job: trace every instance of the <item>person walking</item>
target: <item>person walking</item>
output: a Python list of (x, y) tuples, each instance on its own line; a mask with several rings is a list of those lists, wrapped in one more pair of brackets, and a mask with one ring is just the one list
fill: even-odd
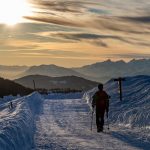
[(96, 118), (97, 132), (101, 132), (103, 131), (104, 121), (105, 111), (108, 118), (109, 106), (109, 100), (110, 96), (103, 90), (103, 84), (99, 84), (98, 86), (98, 90), (93, 96), (92, 104), (93, 110), (96, 105)]

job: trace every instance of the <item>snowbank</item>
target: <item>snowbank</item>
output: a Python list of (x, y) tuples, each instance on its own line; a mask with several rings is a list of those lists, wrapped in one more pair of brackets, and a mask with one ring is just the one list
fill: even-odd
[(34, 146), (34, 142), (33, 137), (35, 127), (34, 122), (34, 118), (40, 109), (40, 106), (42, 102), (42, 98), (41, 98), (40, 94), (36, 93), (34, 93), (28, 96), (11, 101), (13, 102), (13, 108), (10, 109), (8, 106), (9, 103), (6, 103), (4, 108), (4, 104), (3, 107), (0, 107), (0, 149), (5, 150), (13, 150), (11, 149), (20, 150), (20, 149), (23, 150), (32, 149), (32, 146)]
[(0, 98), (0, 104), (1, 104), (11, 101), (15, 99), (20, 98), (20, 95), (15, 96), (9, 95), (10, 96), (5, 96), (2, 98)]
[[(121, 102), (119, 101), (118, 84), (112, 80), (111, 80), (105, 84), (105, 89), (110, 96), (111, 96), (110, 103), (110, 110), (109, 114), (110, 122), (129, 127), (137, 127), (150, 128), (150, 76), (136, 76), (134, 77), (128, 77), (127, 76), (126, 81), (123, 82), (123, 101)], [(89, 105), (90, 105), (92, 99), (91, 98), (94, 93), (97, 89), (96, 87), (95, 89), (93, 89), (84, 94), (83, 99), (85, 99)]]

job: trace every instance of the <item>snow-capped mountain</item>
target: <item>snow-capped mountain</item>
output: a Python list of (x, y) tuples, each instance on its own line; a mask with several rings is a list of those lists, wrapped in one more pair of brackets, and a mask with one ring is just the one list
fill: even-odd
[(74, 70), (82, 74), (90, 76), (96, 81), (106, 82), (107, 81), (111, 78), (121, 76), (127, 76), (144, 75), (150, 75), (150, 59), (145, 60), (147, 59), (134, 60), (134, 59), (129, 62), (125, 62), (121, 60), (119, 61), (114, 62), (110, 60), (104, 61), (105, 62), (100, 62), (90, 65), (84, 66), (80, 68), (74, 68)]

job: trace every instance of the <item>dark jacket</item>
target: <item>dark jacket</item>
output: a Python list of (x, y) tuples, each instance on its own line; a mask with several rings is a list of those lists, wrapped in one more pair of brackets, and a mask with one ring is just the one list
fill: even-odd
[(104, 113), (105, 111), (108, 112), (109, 110), (109, 95), (104, 91), (97, 91), (93, 96), (92, 107), (96, 106), (96, 111), (100, 113)]

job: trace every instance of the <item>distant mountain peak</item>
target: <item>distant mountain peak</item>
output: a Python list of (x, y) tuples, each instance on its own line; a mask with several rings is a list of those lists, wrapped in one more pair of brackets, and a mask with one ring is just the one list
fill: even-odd
[(120, 61), (116, 61), (115, 63), (120, 64), (125, 64), (127, 63), (123, 60), (118, 60)]
[(133, 63), (142, 62), (150, 62), (150, 59), (131, 59), (133, 60), (129, 61), (129, 63)]
[(107, 61), (103, 61), (106, 62), (112, 62), (112, 60), (110, 59), (105, 60)]

